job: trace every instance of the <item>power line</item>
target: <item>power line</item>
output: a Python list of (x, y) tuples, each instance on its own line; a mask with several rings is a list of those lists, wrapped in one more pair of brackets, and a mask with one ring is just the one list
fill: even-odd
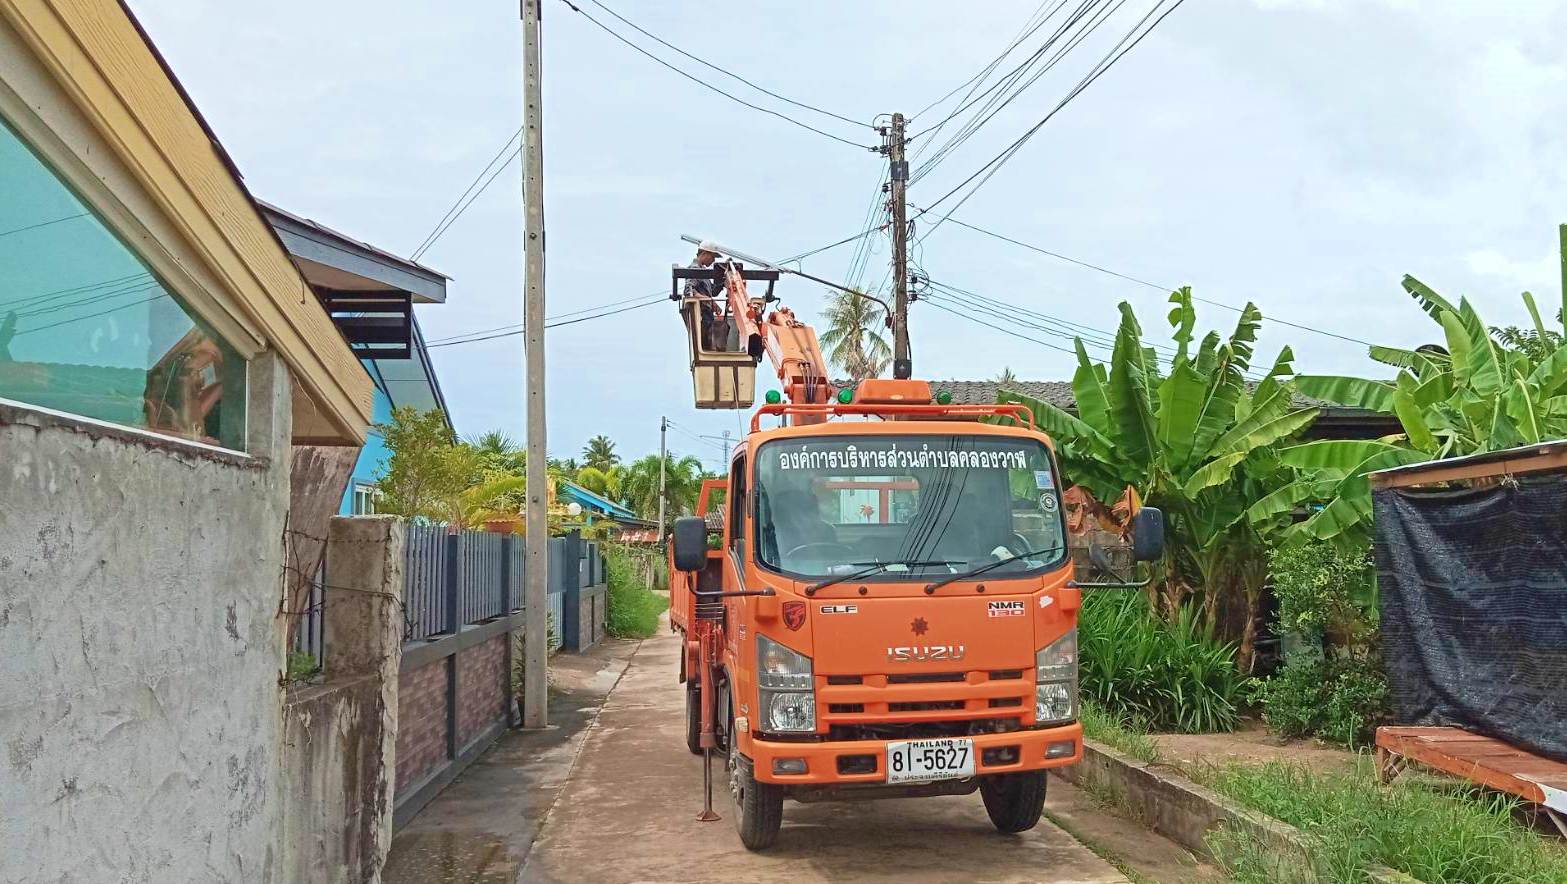
[(13, 309), (24, 304), (40, 303), (66, 296), (95, 289), (119, 286), (131, 280), (141, 278), (151, 278), (151, 274), (142, 272), (81, 285), (54, 290), (0, 302), (0, 308), (9, 307)]
[(763, 87), (733, 72), (709, 62), (674, 45), (630, 21), (598, 0), (589, 0), (607, 13), (645, 36), (685, 57), (738, 81), (764, 94), (800, 108), (818, 113), (853, 125), (874, 128), (862, 121), (852, 119), (824, 109), (792, 99)]
[[(635, 302), (646, 302), (650, 299), (663, 300), (667, 299), (661, 292), (642, 295), (597, 305), (546, 317), (546, 321), (551, 322), (580, 314), (594, 312)], [(504, 326), (448, 335), (430, 340), (427, 344), (445, 343), (453, 339), (488, 334), (495, 332), (522, 328), (522, 323), (512, 323)]]
[[(1133, 49), (1167, 17), (1186, 1), (1177, 0), (1138, 35), (1138, 31), (1158, 10), (1165, 0), (1156, 0), (1155, 4), (1074, 88), (1039, 121), (1005, 149), (953, 188), (929, 205), (934, 208), (953, 196), (976, 179), (980, 179), (948, 212), (954, 212), (965, 203), (1053, 117), (1118, 62), (1125, 54)], [(939, 220), (924, 236), (928, 236), (941, 225)]]
[(88, 211), (75, 214), (11, 229), (4, 231), (0, 231), (0, 237), (8, 236), (19, 233), (44, 227), (88, 216)]
[[(919, 118), (934, 107), (938, 106), (960, 90), (974, 84), (964, 101), (969, 97), (978, 86), (1017, 46), (1043, 24), (1043, 20), (1030, 29), (1029, 25), (1050, 0), (1044, 0), (1025, 23), (1024, 28), (1014, 40), (981, 71), (937, 99), (928, 104), (910, 116), (911, 121)], [(937, 129), (953, 117), (949, 115), (942, 123), (937, 125)]]
[(846, 139), (825, 131), (781, 112), (749, 102), (674, 65), (643, 48), (607, 26), (569, 0), (560, 1), (606, 33), (637, 52), (691, 81), (748, 108), (777, 117), (799, 127), (847, 145), (866, 150), (874, 150), (875, 148)]
[[(566, 319), (546, 322), (544, 328), (549, 329), (606, 317), (664, 303), (666, 299), (661, 296), (657, 299), (648, 301), (573, 319)], [(443, 347), (491, 340), (523, 334), (525, 329), (519, 328), (476, 336), (458, 336), (438, 342), (425, 344), (427, 348)]]
[[(1057, 252), (974, 225), (956, 218), (951, 214), (935, 213), (938, 218), (987, 236), (1051, 257), (1165, 293), (1173, 292), (1176, 287), (1162, 285)], [(1300, 330), (1352, 343), (1371, 346), (1370, 342), (1342, 334), (1271, 316), (1266, 317), (1268, 321)], [(1229, 304), (1194, 295), (1193, 300), (1239, 313), (1244, 309)]]
[(1034, 338), (1003, 327), (989, 323), (967, 314), (950, 308), (935, 300), (929, 300), (930, 305), (959, 317), (1024, 340), (1055, 350), (1075, 356), (1074, 350)]
[[(522, 135), (521, 127), (486, 164), (413, 252), (411, 258), (416, 260), (433, 245), (449, 224), (466, 209), (464, 202), (479, 184), (480, 180)], [(480, 187), (479, 192), (489, 185), (487, 180), (484, 187)], [(510, 165), (509, 157), (504, 165)]]
[[(1067, 44), (1062, 47), (1036, 71), (1032, 72), (1023, 84), (1008, 92), (997, 92), (989, 97), (984, 104), (916, 173), (911, 184), (923, 179), (1017, 98), (1053, 69), (1071, 52), (1098, 29), (1125, 4), (1126, 0), (1118, 0), (1114, 6), (1108, 6), (1108, 0), (1094, 0), (1084, 3), (1043, 43), (1032, 57), (996, 85), (1016, 83), (1051, 48), (1086, 15), (1090, 16), (1088, 23), (1069, 38)], [(966, 107), (954, 112), (959, 113)]]

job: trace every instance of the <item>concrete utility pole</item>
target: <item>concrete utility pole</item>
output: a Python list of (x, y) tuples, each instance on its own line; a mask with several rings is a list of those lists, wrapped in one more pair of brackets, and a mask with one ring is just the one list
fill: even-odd
[(886, 150), (889, 160), (893, 247), (894, 303), (893, 330), (894, 337), (893, 360), (894, 378), (907, 379), (912, 377), (912, 364), (910, 356), (907, 320), (908, 293), (907, 276), (907, 244), (906, 191), (910, 168), (905, 157), (905, 119), (901, 113), (894, 113), (887, 134)]
[(523, 193), (525, 208), (525, 267), (524, 314), (526, 361), (527, 451), (526, 511), (525, 658), (523, 726), (531, 729), (547, 726), (547, 603), (549, 530), (547, 525), (548, 471), (546, 451), (545, 350), (545, 249), (542, 177), (543, 173), (540, 34), (541, 0), (522, 0), (524, 51), (524, 92)]
[(666, 477), (665, 472), (666, 452), (667, 418), (661, 416), (660, 437), (659, 469), (658, 516), (658, 540), (661, 544), (665, 538), (665, 487)]

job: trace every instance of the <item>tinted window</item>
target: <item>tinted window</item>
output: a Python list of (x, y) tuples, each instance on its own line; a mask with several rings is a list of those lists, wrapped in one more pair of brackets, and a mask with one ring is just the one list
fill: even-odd
[(143, 264), (9, 127), (0, 120), (0, 398), (238, 449), (244, 442), (245, 364), (228, 345), (195, 319)]

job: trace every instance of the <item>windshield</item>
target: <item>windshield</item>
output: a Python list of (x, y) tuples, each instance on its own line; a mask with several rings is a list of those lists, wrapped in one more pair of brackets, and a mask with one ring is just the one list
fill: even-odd
[(835, 577), (862, 571), (867, 580), (938, 576), (961, 572), (1025, 553), (1031, 554), (989, 572), (999, 577), (1037, 570), (1060, 560), (1066, 551), (1054, 465), (1045, 446), (1037, 440), (956, 434), (939, 436), (840, 436), (767, 442), (758, 450), (755, 492), (755, 542), (759, 562), (770, 569), (804, 577)]

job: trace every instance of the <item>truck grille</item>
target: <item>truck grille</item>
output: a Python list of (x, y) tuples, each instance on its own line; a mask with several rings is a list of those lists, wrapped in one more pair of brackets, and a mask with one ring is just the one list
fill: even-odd
[(835, 674), (818, 677), (817, 685), (819, 709), (829, 730), (854, 740), (856, 733), (863, 733), (865, 738), (887, 738), (876, 733), (909, 731), (950, 733), (954, 735), (1011, 730), (1021, 727), (1033, 690), (1033, 670), (1012, 669), (880, 674)]

